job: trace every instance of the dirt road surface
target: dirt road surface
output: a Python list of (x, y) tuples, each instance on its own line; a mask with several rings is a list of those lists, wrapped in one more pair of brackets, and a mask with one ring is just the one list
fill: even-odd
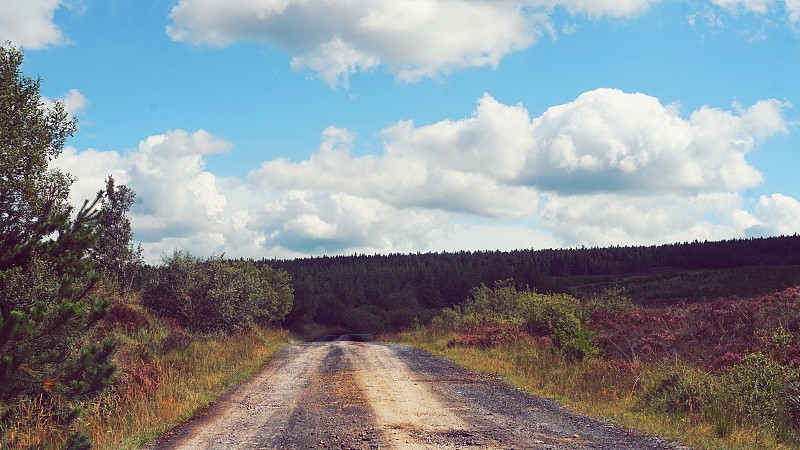
[(677, 447), (657, 438), (643, 436), (567, 410), (555, 403), (526, 394), (492, 376), (471, 372), (417, 350), (400, 345), (352, 342), (300, 343), (285, 348), (258, 374), (222, 398), (201, 417), (179, 428), (148, 448), (157, 450), (350, 448), (359, 449), (378, 449), (492, 448), (501, 449), (665, 449)]

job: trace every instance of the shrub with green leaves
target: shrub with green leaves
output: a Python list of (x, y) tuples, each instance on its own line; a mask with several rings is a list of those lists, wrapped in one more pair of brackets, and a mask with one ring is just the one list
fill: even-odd
[(566, 355), (580, 359), (593, 356), (598, 352), (593, 340), (596, 336), (595, 332), (589, 328), (590, 316), (587, 311), (576, 298), (566, 294), (541, 294), (534, 292), (522, 292), (522, 315), (526, 327), (532, 335), (551, 335), (555, 346)]
[(772, 431), (782, 440), (787, 442), (798, 439), (797, 432), (800, 427), (800, 369), (782, 365), (764, 353), (757, 352), (748, 354), (725, 375), (714, 375), (694, 367), (683, 365), (672, 367), (655, 380), (651, 386), (645, 388), (639, 399), (641, 406), (677, 417), (702, 416), (713, 426), (717, 434), (722, 437), (729, 435), (738, 425), (744, 423)]
[(612, 317), (629, 313), (637, 310), (638, 306), (634, 303), (626, 296), (624, 287), (617, 286), (612, 288), (606, 289), (602, 292), (591, 295), (586, 303), (586, 308), (592, 315), (596, 314), (600, 314), (608, 317)]
[(443, 331), (457, 331), (462, 327), (461, 323), (462, 319), (460, 312), (461, 308), (458, 307), (454, 308), (445, 308), (441, 310), (441, 312), (432, 319), (430, 325), (433, 329)]
[(171, 257), (165, 258), (162, 266), (151, 272), (142, 293), (142, 303), (163, 316), (176, 320), (180, 325), (193, 331), (233, 333), (245, 329), (252, 324), (270, 325), (281, 321), (292, 308), (293, 292), (289, 277), (284, 271), (274, 269), (267, 265), (257, 265), (252, 261), (229, 261), (215, 257), (204, 260), (194, 257), (189, 253), (176, 250)]
[(436, 321), (432, 322), (434, 326), (460, 331), (464, 331), (489, 324), (518, 327), (538, 336), (551, 336), (556, 347), (567, 356), (579, 358), (591, 357), (598, 352), (593, 340), (596, 334), (589, 327), (590, 316), (578, 299), (566, 294), (543, 294), (528, 290), (518, 290), (510, 280), (496, 282), (493, 288), (482, 285), (473, 289), (464, 304), (451, 309), (447, 307)]
[(756, 422), (766, 423), (778, 428), (785, 425), (790, 419), (798, 415), (798, 397), (797, 393), (800, 386), (800, 370), (779, 364), (769, 356), (759, 352), (746, 355), (743, 360), (734, 366), (728, 376), (729, 385), (734, 397), (740, 404), (742, 409), (750, 419)]
[(541, 335), (552, 334), (557, 331), (569, 331), (579, 328), (581, 321), (579, 317), (581, 305), (578, 299), (566, 294), (541, 294), (534, 292), (525, 292), (521, 294), (522, 300), (520, 313), (528, 330), (534, 335)]

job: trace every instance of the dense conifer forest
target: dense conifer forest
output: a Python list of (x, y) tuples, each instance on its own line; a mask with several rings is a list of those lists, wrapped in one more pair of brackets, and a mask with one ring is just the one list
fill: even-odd
[(499, 280), (512, 279), (515, 285), (543, 292), (565, 292), (581, 297), (614, 285), (622, 285), (636, 302), (650, 302), (678, 298), (700, 298), (704, 296), (761, 294), (800, 282), (800, 235), (730, 240), (715, 242), (690, 242), (653, 246), (619, 246), (600, 248), (459, 252), (375, 255), (329, 256), (289, 260), (262, 260), (262, 262), (284, 270), (292, 276), (296, 305), (285, 321), (290, 326), (312, 322), (370, 331), (382, 331), (410, 326), (417, 317), (424, 324), (441, 309), (464, 301), (471, 289), (482, 284), (490, 285)]

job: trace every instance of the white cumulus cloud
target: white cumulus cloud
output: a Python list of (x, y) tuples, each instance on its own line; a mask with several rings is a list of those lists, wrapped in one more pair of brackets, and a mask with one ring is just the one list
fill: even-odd
[(389, 253), (427, 247), (430, 240), (439, 236), (447, 225), (447, 218), (441, 213), (414, 208), (396, 208), (374, 199), (341, 193), (329, 193), (292, 190), (276, 201), (254, 207), (255, 226), (269, 234), (269, 245), (305, 254), (340, 253), (355, 251)]
[(796, 199), (779, 194), (761, 198), (752, 209), (744, 205), (741, 193), (762, 183), (764, 176), (745, 159), (762, 140), (790, 129), (782, 113), (789, 104), (766, 99), (749, 106), (735, 105), (729, 110), (705, 106), (684, 116), (649, 95), (598, 88), (532, 118), (523, 104), (505, 105), (487, 94), (478, 99), (476, 108), (469, 117), (419, 125), (409, 120), (399, 121), (380, 132), (384, 148), (377, 154), (356, 155), (357, 138), (349, 130), (332, 127), (322, 131), (320, 147), (304, 160), (294, 162), (279, 158), (265, 162), (242, 180), (220, 178), (204, 167), (207, 156), (232, 150), (230, 143), (207, 132), (176, 130), (145, 138), (135, 148), (124, 151), (66, 150), (56, 161), (57, 166), (79, 177), (72, 192), (75, 201), (92, 197), (109, 173), (138, 193), (132, 219), (136, 238), (143, 241), (151, 261), (174, 247), (187, 248), (200, 254), (225, 253), (230, 256), (279, 256), (454, 249), (456, 239), (464, 249), (490, 248), (493, 241), (504, 248), (572, 245), (645, 244), (798, 232), (800, 204)]
[[(486, 93), (470, 117), (417, 126), (411, 121), (400, 121), (381, 132), (384, 143), (383, 153), (354, 157), (355, 138), (345, 129), (326, 129), (320, 149), (305, 160), (293, 163), (283, 159), (268, 161), (248, 176), (253, 189), (284, 192), (298, 190), (368, 199), (383, 207), (432, 211), (451, 216), (455, 214), (498, 219), (537, 217), (558, 239), (569, 244), (649, 243), (691, 239), (698, 236), (709, 239), (740, 236), (758, 221), (742, 206), (739, 192), (761, 185), (764, 176), (745, 159), (761, 140), (789, 131), (781, 112), (790, 105), (774, 100), (762, 100), (746, 108), (735, 104), (731, 111), (705, 106), (683, 117), (673, 105), (663, 105), (655, 97), (611, 89), (598, 89), (580, 95), (575, 101), (550, 108), (534, 119), (522, 105), (504, 105)], [(289, 219), (293, 225), (304, 225), (307, 237), (325, 231), (324, 240), (338, 233), (332, 215), (308, 217), (301, 208)], [(314, 197), (317, 206), (326, 197)]]
[(337, 192), (257, 189), (232, 179), (223, 179), (204, 169), (207, 155), (230, 151), (230, 143), (202, 130), (191, 133), (184, 130), (175, 130), (145, 138), (135, 148), (124, 151), (77, 150), (69, 146), (54, 162), (54, 166), (77, 177), (69, 196), (76, 207), (86, 199), (93, 199), (108, 175), (113, 175), (117, 183), (129, 186), (137, 194), (131, 216), (135, 239), (142, 242), (148, 261), (154, 262), (174, 248), (188, 249), (197, 255), (226, 254), (230, 256), (260, 257), (269, 256), (292, 257), (310, 254), (331, 254), (345, 251), (376, 252), (409, 251), (425, 247), (448, 227), (448, 219), (443, 213), (417, 208), (394, 207), (372, 198)]
[(380, 57), (364, 53), (350, 46), (339, 37), (335, 37), (329, 42), (320, 45), (320, 48), (305, 55), (293, 58), (290, 63), (291, 67), (296, 70), (310, 69), (318, 74), (323, 81), (330, 86), (335, 87), (340, 81), (345, 88), (349, 88), (349, 75), (375, 68), (380, 62)]
[(50, 46), (64, 43), (65, 38), (61, 30), (53, 21), (55, 10), (62, 6), (64, 0), (27, 0), (23, 1), (11, 0), (3, 0), (2, 5), (2, 13), (0, 13), (0, 43), (11, 41), (13, 45), (35, 50)]
[(77, 180), (71, 190), (71, 201), (77, 206), (85, 199), (93, 199), (97, 191), (104, 188), (107, 175), (113, 175), (117, 183), (127, 185), (136, 192), (137, 200), (131, 212), (133, 228), (137, 239), (142, 241), (152, 257), (170, 251), (173, 246), (183, 243), (192, 248), (222, 252), (228, 239), (236, 236), (234, 226), (248, 218), (228, 214), (227, 193), (221, 190), (223, 182), (206, 170), (204, 156), (229, 151), (231, 144), (202, 130), (191, 133), (183, 130), (174, 130), (162, 134), (150, 136), (140, 142), (136, 148), (123, 152), (88, 149), (83, 151), (68, 147), (54, 162), (55, 166), (76, 176)]
[(694, 112), (687, 118), (681, 117), (670, 107), (662, 105), (658, 99), (642, 94), (633, 94), (611, 89), (598, 89), (583, 94), (571, 103), (552, 107), (533, 122), (532, 132), (536, 142), (522, 175), (524, 182), (550, 191), (571, 193), (605, 191), (676, 192), (739, 190), (756, 186), (762, 182), (764, 176), (746, 161), (745, 155), (752, 150), (757, 142), (775, 134), (787, 132), (787, 124), (780, 112), (789, 105), (773, 100), (764, 100), (750, 107), (732, 112), (706, 106)]
[(763, 236), (786, 235), (791, 235), (800, 233), (800, 201), (792, 197), (777, 193), (770, 196), (761, 195), (755, 207), (754, 214), (758, 222), (747, 230), (747, 235), (755, 237)]
[(573, 196), (549, 195), (542, 212), (542, 216), (549, 229), (556, 230), (567, 245), (603, 246), (625, 244), (655, 244), (698, 240), (719, 240), (743, 236), (743, 230), (755, 224), (753, 216), (743, 209), (740, 196), (735, 193), (718, 192), (692, 195), (660, 195), (648, 196), (601, 194)]
[(348, 85), (349, 75), (383, 66), (403, 82), (413, 82), (422, 78), (435, 77), (460, 69), (474, 67), (497, 67), (504, 56), (531, 46), (545, 33), (555, 33), (549, 14), (555, 6), (562, 6), (572, 14), (584, 14), (591, 18), (609, 17), (631, 17), (645, 12), (656, 0), (518, 0), (500, 1), (478, 0), (350, 0), (345, 2), (336, 0), (181, 0), (171, 11), (167, 34), (174, 40), (198, 45), (223, 46), (239, 41), (256, 41), (280, 47), (292, 55), (291, 66), (297, 70), (310, 70), (331, 86)]
[(496, 217), (520, 217), (531, 213), (536, 208), (536, 191), (514, 183), (532, 142), (528, 112), (520, 106), (506, 106), (487, 95), (480, 100), (473, 117), (454, 122), (446, 121), (416, 128), (411, 121), (399, 122), (380, 133), (386, 142), (384, 155), (352, 156), (354, 141), (348, 130), (330, 128), (324, 132), (320, 149), (307, 160), (295, 164), (283, 159), (269, 161), (250, 174), (249, 181), (258, 188), (283, 190), (306, 189), (343, 193), (376, 199), (394, 207), (416, 207)]
[(795, 24), (800, 21), (800, 0), (711, 0), (712, 4), (732, 13), (744, 12), (759, 15), (765, 15), (772, 12), (779, 14), (786, 14), (791, 22)]
[(59, 101), (63, 103), (66, 112), (73, 116), (86, 108), (89, 104), (88, 99), (77, 89), (71, 89), (63, 96), (56, 99), (52, 99), (45, 97), (41, 99), (46, 108), (52, 108), (55, 102)]

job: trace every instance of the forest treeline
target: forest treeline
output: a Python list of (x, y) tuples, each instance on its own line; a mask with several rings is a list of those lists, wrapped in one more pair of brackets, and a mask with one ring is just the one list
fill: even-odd
[[(617, 246), (602, 248), (459, 252), (376, 255), (326, 256), (291, 260), (265, 259), (260, 262), (286, 271), (291, 276), (295, 294), (294, 308), (286, 318), (285, 325), (292, 326), (313, 322), (366, 331), (382, 331), (410, 326), (417, 317), (423, 324), (437, 314), (441, 308), (457, 305), (467, 297), (471, 289), (482, 284), (490, 286), (496, 281), (511, 279), (516, 286), (545, 292), (578, 294), (578, 289), (592, 282), (604, 280), (612, 284), (624, 277), (679, 271), (687, 272), (702, 270), (730, 271), (739, 268), (785, 266), (800, 266), (800, 235), (730, 240), (712, 242), (690, 242), (653, 246)], [(704, 277), (696, 277), (691, 283), (702, 284)], [(690, 285), (687, 289), (703, 293), (702, 285), (694, 289)], [(797, 280), (787, 278), (786, 285)], [(795, 277), (796, 270), (786, 276)]]

